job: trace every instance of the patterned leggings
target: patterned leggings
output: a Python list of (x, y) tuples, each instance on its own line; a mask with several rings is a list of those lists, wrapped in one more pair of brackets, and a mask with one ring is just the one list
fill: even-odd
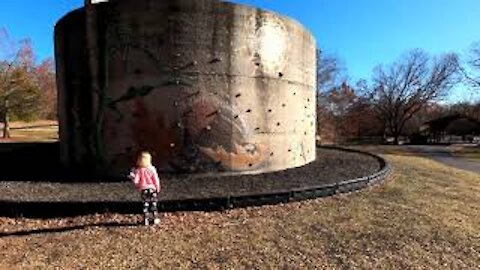
[(149, 219), (150, 214), (152, 219), (156, 218), (158, 210), (157, 204), (158, 202), (158, 194), (155, 190), (151, 189), (146, 189), (141, 191), (141, 194), (143, 202), (143, 211), (145, 219)]

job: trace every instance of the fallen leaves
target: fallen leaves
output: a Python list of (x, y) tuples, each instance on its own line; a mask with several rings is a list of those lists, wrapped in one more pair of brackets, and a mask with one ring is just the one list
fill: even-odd
[[(231, 269), (273, 268), (298, 269), (350, 269), (451, 268), (474, 269), (479, 265), (480, 198), (477, 191), (480, 187), (477, 175), (454, 170), (420, 158), (400, 156), (387, 156), (395, 167), (394, 176), (385, 185), (356, 193), (321, 199), (280, 205), (229, 210), (224, 212), (190, 212), (168, 213), (162, 215), (160, 226), (148, 227), (139, 225), (142, 216), (110, 214), (51, 219), (0, 218), (0, 268), (44, 269), (65, 268), (123, 269), (127, 268), (156, 269)], [(58, 231), (41, 231), (47, 229), (62, 229)], [(16, 232), (26, 232), (22, 235), (10, 234)]]

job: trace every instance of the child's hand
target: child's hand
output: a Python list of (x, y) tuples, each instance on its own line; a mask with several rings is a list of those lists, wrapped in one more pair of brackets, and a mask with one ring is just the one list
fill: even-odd
[(134, 180), (135, 176), (135, 174), (132, 170), (128, 176), (127, 176), (130, 180)]

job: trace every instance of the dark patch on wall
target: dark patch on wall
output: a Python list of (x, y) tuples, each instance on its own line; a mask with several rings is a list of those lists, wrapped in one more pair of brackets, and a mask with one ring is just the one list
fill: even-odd
[[(267, 12), (215, 1), (200, 0), (196, 1), (150, 1), (142, 0), (136, 5), (130, 1), (121, 0), (103, 5), (106, 19), (100, 31), (101, 65), (105, 64), (101, 80), (106, 83), (114, 82), (116, 86), (101, 86), (107, 90), (105, 106), (110, 123), (105, 128), (115, 127), (116, 136), (109, 132), (106, 138), (126, 136), (130, 133), (137, 137), (130, 153), (125, 153), (129, 138), (114, 140), (115, 144), (122, 144), (111, 153), (115, 169), (127, 165), (133, 152), (148, 147), (154, 152), (159, 168), (192, 172), (216, 170), (268, 170), (269, 165), (262, 160), (270, 154), (271, 149), (257, 141), (264, 138), (256, 135), (283, 133), (283, 128), (275, 128), (275, 113), (282, 113), (279, 109), (282, 101), (272, 104), (277, 89), (283, 89), (283, 79), (289, 71), (285, 70), (267, 77), (259, 52), (251, 51), (247, 63), (247, 74), (237, 74), (239, 70), (234, 70), (232, 61), (241, 61), (233, 54), (242, 46), (256, 47), (236, 36), (247, 31), (249, 35), (254, 35), (271, 14)], [(83, 86), (67, 86), (63, 90), (74, 113), (67, 115), (67, 123), (86, 123), (91, 109), (91, 93), (82, 93)], [(69, 141), (65, 144), (76, 154), (85, 150), (80, 147), (90, 140), (92, 132), (87, 125), (83, 125), (77, 130), (68, 130)], [(250, 16), (256, 16), (256, 26), (244, 30), (245, 24), (235, 22), (245, 20), (244, 12)], [(88, 68), (65, 62), (61, 64), (67, 69), (73, 67), (88, 73)], [(254, 77), (253, 89), (239, 89), (239, 85), (246, 83)], [(86, 58), (78, 55), (85, 43), (79, 42), (74, 55), (81, 61)], [(131, 124), (137, 128), (123, 134), (121, 126)], [(72, 34), (68, 38), (76, 42), (78, 33), (71, 29)], [(78, 17), (73, 25), (84, 25), (84, 18)], [(83, 77), (78, 79), (84, 83), (89, 79)], [(233, 104), (241, 104), (236, 112)], [(282, 127), (289, 126), (289, 122), (282, 123)], [(170, 100), (161, 101), (161, 95)], [(269, 121), (274, 129), (269, 130)], [(161, 104), (161, 111), (155, 108)], [(160, 152), (169, 154), (163, 157)], [(242, 29), (234, 29), (235, 25)]]

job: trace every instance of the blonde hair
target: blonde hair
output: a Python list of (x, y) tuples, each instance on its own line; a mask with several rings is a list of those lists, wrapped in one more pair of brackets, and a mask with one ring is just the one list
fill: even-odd
[(152, 166), (152, 158), (150, 153), (145, 151), (140, 153), (137, 159), (136, 165), (140, 168), (146, 168)]

